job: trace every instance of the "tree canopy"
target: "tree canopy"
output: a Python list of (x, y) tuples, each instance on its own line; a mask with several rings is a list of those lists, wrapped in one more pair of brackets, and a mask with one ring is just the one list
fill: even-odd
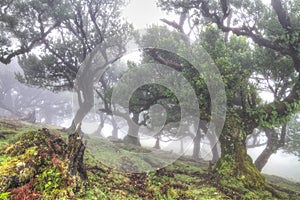
[(6, 64), (10, 63), (15, 57), (29, 52), (37, 46), (59, 26), (60, 26), (62, 21), (67, 18), (69, 14), (68, 5), (65, 1), (56, 1), (50, 0), (40, 1), (36, 0), (26, 1), (18, 0), (16, 1), (4, 0), (0, 2), (0, 62)]
[[(139, 125), (161, 126), (161, 122), (168, 123), (185, 121), (196, 129), (194, 144), (199, 143), (201, 133), (208, 135), (212, 131), (218, 136), (221, 147), (221, 156), (212, 168), (211, 175), (217, 182), (234, 190), (244, 187), (248, 199), (256, 198), (254, 192), (261, 191), (263, 198), (267, 198), (270, 193), (280, 198), (278, 194), (268, 185), (256, 166), (261, 170), (261, 164), (264, 160), (255, 166), (246, 149), (246, 139), (257, 128), (264, 129), (271, 139), (279, 136), (274, 127), (282, 127), (281, 139), (275, 142), (277, 150), (287, 134), (287, 122), (300, 108), (300, 16), (300, 6), (297, 0), (271, 0), (270, 6), (260, 0), (233, 1), (223, 0), (158, 0), (158, 6), (168, 12), (173, 12), (179, 15), (179, 22), (162, 19), (172, 30), (165, 27), (155, 26), (149, 27), (146, 32), (138, 41), (142, 58), (141, 63), (127, 62), (127, 70), (115, 71), (111, 74), (107, 73), (126, 52), (125, 46), (133, 36), (132, 26), (121, 19), (120, 6), (125, 5), (123, 0), (95, 1), (91, 0), (47, 1), (30, 0), (26, 3), (22, 1), (5, 1), (1, 3), (0, 28), (0, 62), (9, 63), (13, 57), (24, 54), (19, 61), (25, 75), (18, 74), (18, 79), (23, 83), (53, 90), (76, 90), (80, 107), (73, 121), (73, 128), (80, 123), (94, 105), (94, 89), (104, 103), (100, 111), (124, 117), (128, 123), (128, 135), (138, 139)], [(290, 125), (290, 135), (298, 142), (298, 130), (295, 119)], [(259, 94), (267, 89), (274, 95), (269, 102), (264, 102)], [(298, 143), (287, 140), (288, 145), (287, 150), (297, 154), (296, 148)], [(30, 52), (37, 44), (41, 47), (39, 52)], [(19, 13), (23, 18), (17, 18), (15, 13)], [(34, 22), (26, 27), (26, 21)], [(159, 112), (164, 108), (167, 113)], [(212, 126), (217, 128), (210, 132)], [(188, 24), (189, 30), (184, 29)]]

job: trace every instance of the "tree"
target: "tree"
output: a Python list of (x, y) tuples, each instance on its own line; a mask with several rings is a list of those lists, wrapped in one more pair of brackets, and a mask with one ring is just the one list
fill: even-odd
[(22, 84), (15, 79), (15, 73), (20, 71), (20, 67), (15, 63), (10, 63), (8, 66), (0, 65), (0, 107), (2, 110), (1, 115), (8, 116), (24, 120), (29, 120), (31, 114), (31, 123), (36, 121), (43, 122), (50, 124), (61, 124), (58, 119), (63, 118), (69, 117), (71, 114), (71, 100), (67, 94), (55, 94), (52, 92), (36, 88), (32, 88)]
[(17, 0), (13, 1), (9, 0), (4, 0), (0, 2), (0, 62), (4, 64), (10, 63), (14, 57), (25, 54), (29, 52), (41, 43), (41, 41), (51, 34), (60, 24), (69, 13), (66, 11), (67, 5), (64, 1), (54, 0), (46, 0), (42, 1), (36, 0), (31, 0), (25, 1)]
[[(222, 154), (214, 169), (215, 176), (222, 184), (227, 183), (227, 186), (235, 187), (237, 180), (251, 191), (252, 190), (268, 189), (273, 192), (267, 184), (262, 176), (252, 162), (251, 158), (247, 154), (245, 142), (247, 135), (251, 134), (255, 128), (260, 126), (264, 127), (282, 123), (294, 112), (298, 109), (300, 83), (299, 78), (290, 88), (290, 92), (284, 99), (261, 105), (256, 102), (255, 94), (255, 88), (249, 86), (249, 80), (253, 72), (249, 69), (245, 76), (238, 75), (241, 69), (226, 65), (226, 59), (220, 60), (223, 56), (212, 58), (220, 63), (218, 66), (227, 87), (228, 109), (224, 128), (220, 136), (221, 150)], [(271, 0), (271, 9), (260, 1), (211, 1), (204, 1), (200, 0), (192, 1), (161, 0), (160, 5), (166, 9), (181, 9), (181, 8), (193, 10), (197, 13), (199, 18), (204, 17), (212, 22), (224, 33), (231, 32), (235, 35), (250, 38), (257, 45), (264, 49), (270, 49), (281, 54), (286, 56), (291, 59), (293, 68), (295, 73), (300, 71), (299, 37), (299, 23), (293, 9), (297, 9), (300, 7), (295, 6), (296, 1), (289, 1), (283, 2), (279, 0)], [(234, 103), (234, 96), (240, 94), (240, 105)], [(227, 24), (226, 21), (231, 13), (233, 20), (233, 24)], [(241, 60), (237, 62), (238, 66), (243, 66)], [(237, 58), (241, 58), (242, 52), (240, 51)], [(212, 51), (213, 54), (219, 51)], [(251, 68), (252, 63), (248, 63)], [(228, 53), (224, 50), (223, 54)], [(229, 74), (226, 71), (231, 70)], [(232, 81), (228, 82), (227, 78)], [(236, 177), (233, 181), (232, 177)]]
[[(186, 34), (183, 29), (183, 26), (187, 18), (187, 13), (182, 13), (178, 24), (174, 21), (171, 22), (165, 19), (161, 20), (167, 24), (177, 29), (174, 31), (169, 30), (166, 26), (153, 26), (148, 28), (146, 34), (141, 37), (139, 44), (141, 48), (146, 47), (155, 47), (160, 46), (166, 49), (174, 49), (183, 50), (183, 46), (189, 46), (190, 46), (190, 41), (189, 34)], [(187, 129), (182, 131), (181, 133), (173, 134), (176, 139), (181, 139), (187, 136), (192, 138), (194, 142), (194, 147), (193, 156), (195, 159), (199, 159), (200, 147), (200, 143), (203, 132), (206, 133), (207, 129), (205, 122), (200, 122), (199, 124), (201, 128), (198, 131), (197, 127), (194, 135)], [(181, 119), (180, 110), (180, 106), (177, 98), (175, 102), (171, 100), (175, 98), (174, 93), (172, 94), (174, 95), (164, 96), (167, 103), (162, 104), (166, 109), (168, 104), (173, 104), (173, 110), (167, 109), (169, 115), (166, 123), (170, 123), (179, 122)], [(146, 63), (157, 62), (146, 53), (145, 53), (141, 64)], [(160, 94), (171, 93), (165, 89), (162, 89)], [(184, 87), (180, 91), (184, 93)], [(159, 135), (164, 135), (162, 131)], [(156, 95), (157, 99), (160, 97)], [(188, 32), (191, 33), (192, 29)], [(194, 126), (198, 127), (198, 124)], [(186, 125), (189, 127), (190, 124)], [(179, 35), (177, 31), (179, 31)], [(161, 103), (161, 101), (157, 101)], [(183, 45), (182, 42), (185, 44)], [(180, 85), (180, 83), (177, 84)]]
[(112, 0), (107, 1), (77, 0), (75, 1), (67, 1), (68, 5), (65, 12), (69, 13), (68, 17), (61, 21), (60, 25), (56, 30), (56, 34), (42, 40), (43, 51), (40, 55), (30, 54), (22, 57), (20, 64), (24, 71), (24, 76), (19, 75), (19, 80), (24, 83), (41, 87), (56, 91), (76, 89), (79, 105), (79, 110), (77, 111), (72, 123), (71, 129), (75, 129), (76, 124), (79, 124), (94, 105), (94, 86), (99, 80), (106, 67), (114, 62), (126, 52), (125, 46), (131, 36), (131, 26), (127, 23), (122, 21), (120, 17), (120, 6), (125, 5), (123, 0), (114, 1)]
[[(271, 49), (267, 49), (257, 48), (255, 52), (256, 66), (256, 72), (253, 78), (256, 83), (260, 85), (259, 91), (268, 92), (273, 96), (274, 101), (281, 101), (287, 96), (290, 91), (291, 87), (295, 82), (297, 78), (297, 74), (293, 67), (293, 62), (291, 58), (281, 54)], [(268, 141), (266, 146), (262, 153), (258, 157), (255, 162), (256, 167), (261, 171), (273, 153), (276, 153), (278, 149), (282, 148), (285, 144), (285, 142), (287, 131), (287, 121), (282, 124), (276, 124), (272, 127), (262, 127), (261, 129), (265, 132), (265, 136), (267, 137)], [(276, 18), (271, 19), (276, 21)], [(272, 23), (276, 24), (274, 21)]]
[(297, 113), (291, 120), (287, 125), (287, 132), (286, 143), (283, 149), (285, 152), (293, 154), (299, 157), (300, 159), (300, 149), (299, 144), (300, 146), (300, 141), (299, 118), (299, 114)]
[[(1, 62), (5, 63), (9, 63), (14, 56), (24, 55), (18, 60), (25, 74), (18, 73), (17, 77), (20, 82), (30, 85), (48, 89), (54, 91), (75, 90), (78, 96), (79, 108), (73, 120), (71, 128), (76, 132), (69, 137), (69, 147), (68, 158), (70, 162), (69, 170), (72, 175), (77, 173), (82, 174), (82, 179), (86, 178), (83, 167), (83, 158), (85, 147), (82, 140), (78, 140), (81, 122), (94, 105), (94, 84), (98, 83), (101, 75), (108, 66), (120, 58), (126, 51), (125, 47), (132, 34), (132, 29), (131, 25), (123, 21), (120, 16), (120, 6), (124, 5), (124, 1), (120, 0), (96, 1), (92, 0), (41, 1), (35, 0), (29, 1), (14, 1), (7, 0), (1, 2), (1, 11), (0, 20), (1, 31), (0, 46), (1, 50), (0, 55)], [(30, 52), (36, 45), (40, 45), (40, 52)]]

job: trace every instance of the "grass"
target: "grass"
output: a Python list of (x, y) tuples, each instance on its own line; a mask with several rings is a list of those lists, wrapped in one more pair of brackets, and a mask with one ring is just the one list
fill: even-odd
[[(0, 184), (0, 199), (49, 199), (117, 199), (124, 200), (139, 199), (143, 200), (148, 199), (168, 200), (179, 199), (215, 200), (233, 199), (232, 191), (224, 190), (225, 186), (216, 185), (209, 174), (207, 161), (195, 161), (188, 157), (179, 157), (175, 162), (169, 163), (174, 157), (167, 159), (170, 153), (162, 151), (149, 149), (126, 144), (119, 140), (111, 141), (98, 137), (91, 136), (87, 138), (87, 149), (84, 160), (88, 176), (88, 181), (81, 180), (78, 176), (68, 176), (68, 160), (63, 157), (64, 148), (59, 152), (49, 144), (61, 137), (66, 141), (67, 135), (51, 127), (49, 135), (41, 131), (36, 131), (43, 126), (4, 119), (0, 119), (0, 131), (5, 132), (5, 139), (1, 139), (0, 158)], [(300, 199), (300, 185), (279, 177), (266, 175), (268, 182), (285, 195), (287, 199)], [(10, 174), (17, 176), (22, 173), (22, 182), (15, 184)], [(257, 193), (254, 199), (261, 199)], [(6, 183), (10, 183), (7, 188), (3, 187)], [(253, 195), (245, 198), (253, 199)], [(140, 173), (130, 173), (134, 171)]]

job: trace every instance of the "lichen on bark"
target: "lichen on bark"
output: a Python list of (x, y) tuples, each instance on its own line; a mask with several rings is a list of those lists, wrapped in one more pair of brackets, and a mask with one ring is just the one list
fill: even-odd
[(266, 194), (265, 198), (273, 196), (281, 196), (273, 190), (267, 183), (264, 176), (260, 172), (255, 166), (251, 158), (247, 153), (246, 144), (246, 138), (251, 130), (248, 126), (244, 126), (243, 122), (237, 115), (233, 116), (228, 115), (225, 124), (224, 128), (221, 135), (219, 139), (221, 144), (221, 157), (216, 164), (213, 170), (213, 176), (219, 184), (232, 190), (240, 194), (245, 194), (239, 198), (248, 199), (253, 198), (255, 194), (260, 192)]

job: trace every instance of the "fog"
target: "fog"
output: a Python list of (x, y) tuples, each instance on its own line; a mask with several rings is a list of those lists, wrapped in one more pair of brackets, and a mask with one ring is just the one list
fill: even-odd
[[(280, 176), (292, 181), (300, 182), (300, 162), (298, 157), (290, 154), (284, 153), (281, 149), (277, 153), (273, 154), (261, 172), (266, 174)], [(160, 146), (162, 150), (169, 151), (173, 153), (181, 154), (181, 141), (174, 141), (170, 142), (160, 142)], [(208, 141), (204, 141), (204, 143), (201, 143), (201, 148), (200, 155), (202, 159), (206, 160), (210, 160), (212, 157), (211, 150), (208, 144)], [(183, 155), (191, 156), (193, 152), (193, 143), (191, 139), (185, 138), (184, 141), (184, 151)], [(155, 143), (155, 139), (148, 136), (141, 136), (141, 142), (142, 146), (149, 147), (154, 147)], [(248, 149), (248, 154), (253, 158), (253, 162), (263, 150), (266, 147), (264, 146)], [(83, 130), (90, 133), (94, 132), (97, 128), (97, 124), (93, 123), (83, 123)], [(111, 131), (112, 129), (110, 125), (106, 125), (103, 130), (101, 134), (103, 137), (107, 137), (111, 136)], [(121, 139), (126, 135), (127, 129), (125, 127), (119, 130), (119, 135)]]
[[(49, 91), (30, 87), (23, 85), (14, 79), (14, 72), (19, 71), (19, 69), (15, 62), (8, 66), (0, 66), (1, 74), (2, 72), (1, 85), (2, 93), (1, 103), (7, 105), (11, 110), (0, 108), (0, 115), (13, 118), (20, 119), (35, 110), (35, 123), (46, 123), (66, 127), (70, 126), (73, 117), (78, 107), (75, 94), (71, 92), (63, 92), (53, 93)], [(272, 155), (262, 172), (268, 174), (280, 176), (290, 180), (300, 182), (300, 165), (299, 158), (293, 155), (285, 153), (280, 149), (277, 153)], [(99, 123), (94, 121), (98, 119), (97, 112), (94, 108), (91, 112), (94, 113), (87, 116), (82, 128), (85, 133), (92, 133), (96, 131)], [(172, 142), (160, 142), (161, 149), (164, 150), (179, 154), (181, 153), (181, 141), (174, 141)], [(209, 145), (202, 143), (200, 157), (206, 160), (211, 160), (211, 155)], [(192, 140), (186, 138), (183, 143), (184, 145), (184, 155), (192, 155), (193, 149)], [(155, 144), (155, 139), (148, 136), (143, 136), (141, 139), (141, 145), (148, 147), (153, 147)], [(255, 160), (265, 147), (263, 146), (247, 150), (250, 156)], [(112, 128), (110, 124), (106, 124), (101, 134), (105, 137), (110, 137)], [(123, 138), (127, 132), (127, 128), (126, 125), (119, 128), (119, 138)], [(7, 87), (9, 83), (11, 87)], [(32, 96), (35, 98), (33, 102)]]

